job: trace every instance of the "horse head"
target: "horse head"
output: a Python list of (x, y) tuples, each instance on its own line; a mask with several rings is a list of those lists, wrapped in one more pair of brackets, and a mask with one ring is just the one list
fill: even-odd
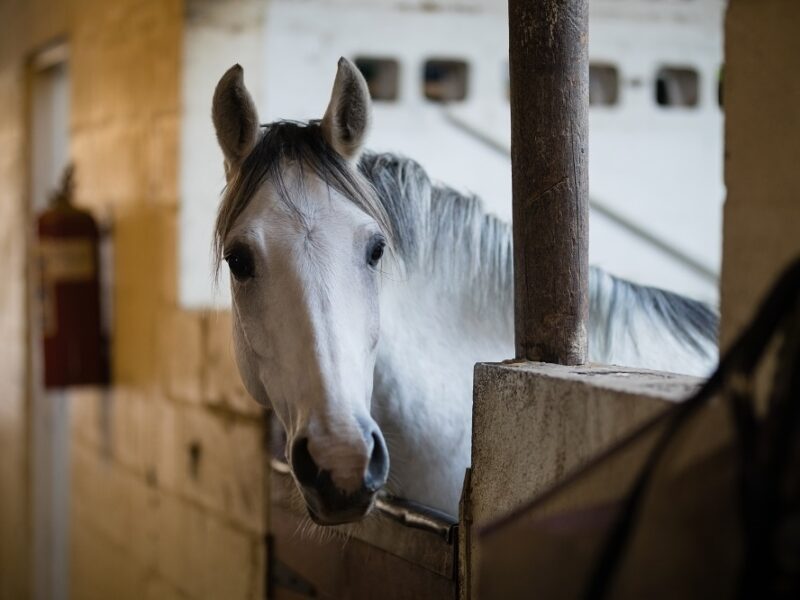
[(243, 69), (236, 64), (223, 75), (213, 95), (213, 121), (224, 158), (228, 184), (219, 211), (216, 234), (217, 255), (226, 261), (231, 274), (233, 333), (237, 365), (246, 388), (257, 401), (271, 405), (287, 434), (286, 454), (313, 521), (327, 525), (357, 520), (367, 514), (388, 477), (389, 457), (383, 435), (370, 413), (374, 370), (379, 334), (379, 264), (389, 237), (384, 213), (371, 187), (358, 171), (358, 159), (370, 122), (370, 100), (366, 82), (351, 61), (341, 58), (330, 101), (322, 119), (305, 124), (281, 122), (260, 126), (254, 102), (244, 84)]

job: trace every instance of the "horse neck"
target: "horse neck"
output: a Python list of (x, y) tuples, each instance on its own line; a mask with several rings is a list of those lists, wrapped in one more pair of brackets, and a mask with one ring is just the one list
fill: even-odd
[[(501, 298), (493, 308), (484, 308), (474, 294), (486, 282), (474, 281), (472, 286), (466, 285), (466, 277), (454, 277), (452, 272), (437, 268), (390, 272), (385, 275), (381, 293), (381, 334), (375, 370), (372, 413), (386, 437), (393, 463), (392, 492), (411, 497), (431, 506), (456, 514), (464, 470), (470, 462), (472, 376), (475, 362), (497, 361), (511, 357), (513, 352), (513, 324), (511, 303)], [(432, 469), (431, 463), (448, 467)]]

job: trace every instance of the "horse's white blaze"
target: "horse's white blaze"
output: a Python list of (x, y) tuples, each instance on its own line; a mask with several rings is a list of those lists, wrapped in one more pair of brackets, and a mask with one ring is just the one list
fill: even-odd
[(233, 281), (233, 299), (240, 336), (237, 341), (239, 364), (245, 380), (256, 386), (255, 398), (263, 397), (266, 389), (276, 413), (285, 428), (290, 443), (299, 436), (307, 436), (312, 457), (321, 470), (329, 470), (335, 483), (343, 490), (352, 490), (360, 486), (372, 448), (370, 441), (365, 441), (358, 419), (369, 421), (374, 366), (379, 328), (377, 273), (366, 265), (366, 246), (378, 230), (373, 220), (335, 192), (322, 189), (321, 183), (309, 178), (300, 189), (296, 174), (289, 177), (289, 189), (296, 200), (292, 208), (277, 198), (277, 192), (268, 184), (254, 197), (226, 239), (226, 244), (245, 243), (253, 253), (257, 277), (241, 282)]

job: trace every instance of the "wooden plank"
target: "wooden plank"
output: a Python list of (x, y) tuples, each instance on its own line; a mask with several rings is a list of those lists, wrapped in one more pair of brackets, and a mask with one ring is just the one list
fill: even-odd
[(462, 599), (479, 598), (475, 582), (481, 552), (475, 534), (475, 530), (524, 504), (558, 482), (668, 407), (693, 393), (703, 381), (697, 378), (625, 367), (575, 366), (525, 362), (517, 364), (478, 364), (475, 369), (472, 444), (472, 465), (465, 492), (466, 501), (460, 526), (462, 564), (460, 575)]
[[(376, 549), (396, 556), (420, 568), (446, 578), (454, 578), (457, 547), (455, 539), (446, 540), (441, 535), (404, 525), (374, 513), (359, 523), (324, 528), (325, 537), (341, 540), (358, 540)], [(306, 524), (306, 529), (310, 524), (302, 500), (291, 476), (273, 468), (271, 478), (271, 505), (273, 511), (280, 510), (293, 514), (295, 519)], [(308, 540), (309, 548), (315, 544), (317, 536), (311, 535)], [(322, 531), (322, 529), (311, 526), (311, 530)], [(273, 525), (277, 524), (274, 516), (272, 520)]]
[[(685, 428), (658, 465), (642, 503), (634, 531), (607, 596), (620, 599), (657, 598), (735, 598), (742, 563), (741, 512), (736, 498), (740, 495), (737, 447), (728, 405), (718, 402), (707, 405)], [(522, 507), (474, 533), (480, 550), (481, 564), (477, 580), (481, 598), (584, 598), (601, 550), (631, 488), (669, 422), (667, 415), (657, 423), (639, 432), (574, 475)]]
[(588, 0), (509, 0), (511, 139), (515, 288), (516, 354), (518, 358), (571, 365), (582, 364), (586, 361), (588, 301)]
[(624, 367), (585, 366), (575, 367), (541, 363), (507, 364), (491, 364), (479, 363), (475, 369), (471, 480), (470, 485), (470, 518), (478, 527), (528, 501), (661, 412), (694, 393), (702, 382), (699, 378)]
[[(302, 532), (308, 520), (279, 505), (273, 505), (271, 517), (271, 572), (270, 598), (277, 600), (298, 600), (309, 597), (337, 600), (359, 600), (363, 598), (380, 598), (384, 600), (437, 600), (457, 597), (455, 575), (443, 576), (355, 537), (346, 538), (335, 535), (322, 535)], [(292, 578), (278, 577), (281, 573), (292, 573)]]

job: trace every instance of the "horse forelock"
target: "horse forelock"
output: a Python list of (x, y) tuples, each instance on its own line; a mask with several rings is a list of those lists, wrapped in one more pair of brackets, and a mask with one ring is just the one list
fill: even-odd
[(383, 206), (369, 182), (325, 141), (318, 121), (303, 123), (288, 121), (280, 121), (262, 126), (262, 132), (256, 145), (233, 176), (224, 190), (215, 225), (214, 238), (214, 252), (215, 266), (218, 270), (222, 258), (224, 241), (234, 224), (263, 184), (268, 180), (274, 185), (280, 200), (302, 220), (303, 215), (292, 196), (285, 177), (285, 169), (291, 165), (299, 170), (301, 187), (307, 174), (316, 176), (327, 186), (336, 190), (376, 221), (391, 245), (394, 240), (394, 230)]
[(236, 221), (265, 181), (271, 180), (281, 200), (302, 219), (302, 212), (296, 207), (285, 178), (285, 169), (291, 164), (299, 170), (302, 183), (305, 169), (336, 190), (375, 220), (386, 235), (391, 249), (405, 271), (434, 270), (453, 288), (465, 283), (482, 282), (474, 301), (497, 299), (498, 290), (510, 295), (512, 290), (511, 237), (509, 226), (483, 210), (480, 200), (432, 182), (423, 167), (413, 160), (390, 153), (364, 153), (356, 171), (325, 141), (318, 121), (308, 122), (280, 121), (264, 126), (258, 142), (231, 179), (223, 193), (215, 225), (214, 246), (215, 265), (218, 269), (222, 258), (224, 241)]

